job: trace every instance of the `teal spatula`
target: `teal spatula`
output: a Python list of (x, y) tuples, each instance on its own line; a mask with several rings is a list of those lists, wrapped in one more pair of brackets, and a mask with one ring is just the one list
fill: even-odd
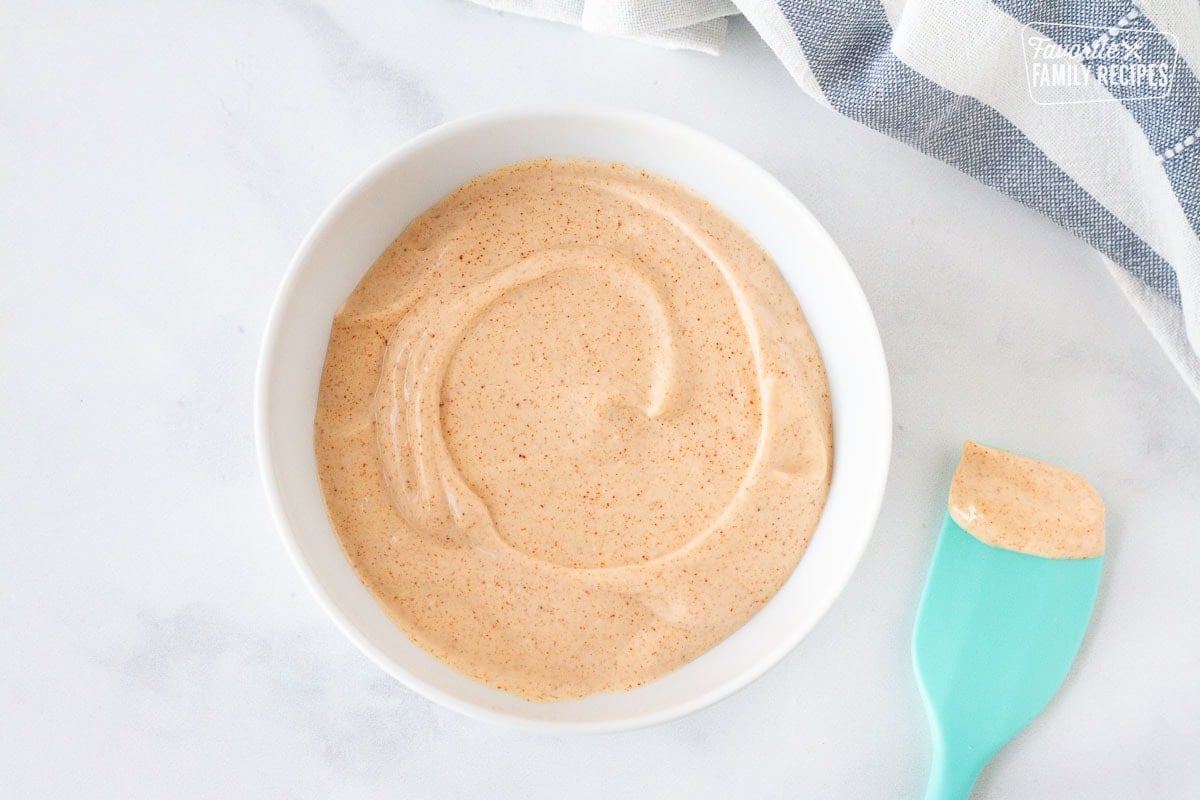
[(971, 536), (947, 514), (918, 614), (913, 643), (914, 663), (931, 722), (934, 748), (932, 772), (926, 800), (961, 800), (968, 797), (980, 771), (993, 755), (1043, 709), (1065, 678), (1083, 638), (1097, 594), (1103, 558), (1049, 559), (993, 547)]

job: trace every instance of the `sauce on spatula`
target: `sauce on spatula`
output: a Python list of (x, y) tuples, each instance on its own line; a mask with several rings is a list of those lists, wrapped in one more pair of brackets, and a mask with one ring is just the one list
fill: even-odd
[(1105, 512), (1103, 502), (1093, 487), (1082, 476), (1060, 467), (967, 441), (964, 445), (962, 458), (953, 477), (948, 502), (950, 516), (966, 531), (988, 545), (1046, 558), (1085, 559), (1103, 555), (1105, 546)]

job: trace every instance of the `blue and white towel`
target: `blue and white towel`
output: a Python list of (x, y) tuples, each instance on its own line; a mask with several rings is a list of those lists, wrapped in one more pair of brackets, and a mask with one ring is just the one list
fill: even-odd
[(1193, 391), (1200, 397), (1200, 112), (1200, 2), (1189, 0), (942, 0), (475, 0), (491, 7), (571, 23), (595, 32), (638, 39), (665, 46), (719, 53), (729, 16), (742, 13), (776, 53), (804, 91), (828, 107), (948, 163), (1043, 214), (1094, 246)]

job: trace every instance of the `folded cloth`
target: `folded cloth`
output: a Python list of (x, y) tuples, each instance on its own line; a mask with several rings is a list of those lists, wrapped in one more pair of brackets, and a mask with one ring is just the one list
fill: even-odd
[(496, 9), (577, 25), (591, 32), (628, 38), (674, 49), (689, 49), (717, 55), (724, 41), (728, 17), (740, 13), (730, 0), (576, 0), (474, 0), (480, 4)]
[[(734, 0), (737, 7), (780, 58), (802, 89), (826, 106), (950, 164), (1052, 219), (1099, 250), (1111, 273), (1196, 395), (1200, 397), (1200, 110), (1200, 4), (1167, 0), (1056, 0)], [(717, 0), (658, 2), (648, 0), (482, 0), (486, 5), (577, 24), (590, 30), (716, 53), (720, 49), (731, 4)]]

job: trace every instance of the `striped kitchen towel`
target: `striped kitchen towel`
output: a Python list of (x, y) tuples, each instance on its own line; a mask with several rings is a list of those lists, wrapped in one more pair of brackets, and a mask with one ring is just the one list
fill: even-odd
[(1200, 3), (1192, 0), (974, 0), (648, 0), (476, 0), (491, 7), (572, 23), (593, 31), (712, 53), (720, 51), (728, 15), (743, 13), (806, 92), (826, 106), (946, 162), (1054, 220), (1098, 250), (1110, 270), (1195, 394), (1200, 397), (1200, 92)]

